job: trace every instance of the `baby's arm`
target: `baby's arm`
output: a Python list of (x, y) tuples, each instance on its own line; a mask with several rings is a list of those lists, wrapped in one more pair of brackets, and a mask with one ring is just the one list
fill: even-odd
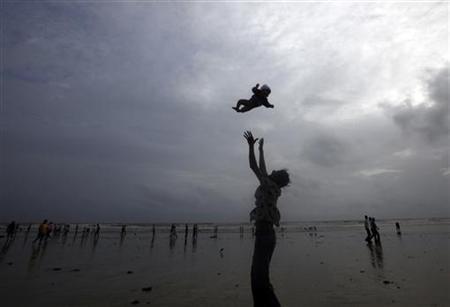
[(269, 100), (265, 100), (263, 103), (263, 105), (267, 108), (274, 108), (274, 105), (271, 104), (267, 101)]
[(252, 92), (257, 95), (259, 95), (260, 91), (261, 92), (258, 87), (259, 87), (259, 84), (256, 84), (255, 87), (252, 88)]

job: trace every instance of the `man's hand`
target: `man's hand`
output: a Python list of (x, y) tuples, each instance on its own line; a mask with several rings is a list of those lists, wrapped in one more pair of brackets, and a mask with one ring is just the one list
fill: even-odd
[(257, 83), (255, 87), (258, 88), (259, 87), (259, 83)]
[(255, 139), (252, 134), (251, 131), (247, 131), (245, 132), (244, 133), (244, 137), (247, 141), (249, 145), (249, 146), (253, 146), (255, 144), (258, 139), (258, 138)]
[(259, 143), (259, 150), (263, 150), (264, 142), (264, 138), (261, 138), (258, 143)]

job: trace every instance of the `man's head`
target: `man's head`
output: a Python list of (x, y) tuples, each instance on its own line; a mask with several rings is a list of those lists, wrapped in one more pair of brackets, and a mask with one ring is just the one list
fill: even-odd
[(281, 169), (283, 170), (274, 170), (269, 176), (270, 179), (276, 183), (279, 188), (282, 188), (288, 185), (290, 182), (289, 174), (286, 169)]

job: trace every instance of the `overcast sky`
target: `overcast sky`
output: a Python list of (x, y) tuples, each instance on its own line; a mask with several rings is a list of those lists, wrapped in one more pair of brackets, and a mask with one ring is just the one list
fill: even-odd
[[(381, 218), (449, 216), (449, 120), (448, 3), (210, 3), (40, 2), (3, 2), (1, 13), (2, 30), (1, 147), (0, 197), (2, 221), (13, 219), (25, 221), (47, 218), (58, 221), (91, 222), (164, 222), (201, 221), (224, 222), (248, 221), (248, 214), (254, 205), (254, 191), (259, 184), (248, 166), (247, 144), (242, 135), (246, 129), (265, 139), (266, 161), (269, 169), (288, 168), (293, 183), (283, 191), (278, 203), (283, 221), (361, 218), (365, 214)], [(231, 109), (238, 99), (251, 97), (251, 88), (257, 83), (266, 83), (273, 89), (269, 99), (275, 109), (260, 108), (239, 115)]]

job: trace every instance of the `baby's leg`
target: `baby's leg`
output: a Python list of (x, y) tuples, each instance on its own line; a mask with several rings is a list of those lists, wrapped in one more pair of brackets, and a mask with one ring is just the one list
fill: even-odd
[(243, 108), (241, 110), (240, 108), (243, 104), (244, 108), (248, 105), (249, 103), (249, 101), (245, 99), (241, 99), (237, 102), (236, 107), (232, 107), (238, 112), (242, 112), (241, 111)]
[(243, 105), (245, 106), (241, 108), (238, 112), (246, 112), (254, 108), (255, 107), (251, 104), (246, 104), (248, 105)]

